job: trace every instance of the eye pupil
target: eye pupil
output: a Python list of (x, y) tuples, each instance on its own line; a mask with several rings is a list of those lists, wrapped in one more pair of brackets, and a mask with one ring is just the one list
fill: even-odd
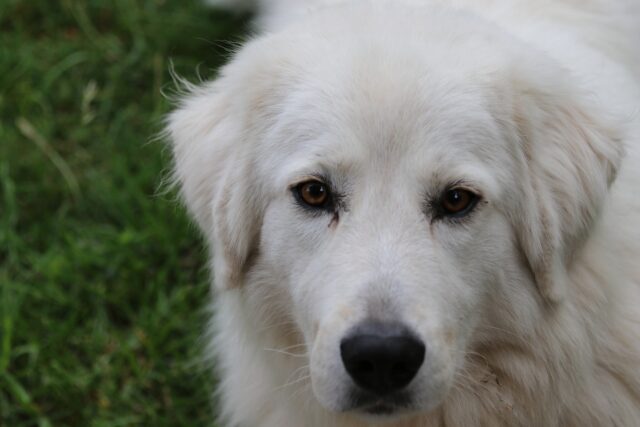
[(469, 209), (477, 197), (469, 191), (461, 189), (453, 189), (446, 192), (442, 201), (442, 207), (445, 213), (446, 214), (450, 215), (462, 213)]
[(308, 194), (313, 198), (321, 198), (323, 195), (325, 191), (323, 186), (319, 184), (311, 184), (306, 187), (307, 191)]
[(321, 207), (327, 202), (328, 198), (328, 190), (325, 184), (318, 181), (312, 181), (305, 183), (301, 184), (298, 188), (298, 192), (303, 202), (310, 206), (317, 207)]

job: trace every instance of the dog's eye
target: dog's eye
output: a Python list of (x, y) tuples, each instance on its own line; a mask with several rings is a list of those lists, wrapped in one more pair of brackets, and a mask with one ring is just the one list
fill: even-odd
[(300, 184), (296, 187), (296, 191), (299, 198), (303, 203), (311, 207), (318, 208), (326, 207), (330, 199), (330, 193), (326, 184), (316, 180), (312, 180)]
[(450, 189), (445, 192), (441, 200), (441, 207), (444, 215), (458, 217), (463, 216), (470, 212), (475, 206), (478, 200), (478, 196), (469, 190), (454, 188), (455, 189)]

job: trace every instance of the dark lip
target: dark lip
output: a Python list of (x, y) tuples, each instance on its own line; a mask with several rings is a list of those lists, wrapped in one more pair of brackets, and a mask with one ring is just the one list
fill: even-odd
[(383, 402), (378, 402), (361, 409), (364, 412), (371, 415), (391, 415), (402, 409), (394, 405)]
[(381, 397), (375, 397), (364, 394), (357, 397), (354, 405), (351, 410), (373, 416), (392, 416), (410, 409), (411, 405), (411, 399), (404, 393), (400, 393), (398, 394)]

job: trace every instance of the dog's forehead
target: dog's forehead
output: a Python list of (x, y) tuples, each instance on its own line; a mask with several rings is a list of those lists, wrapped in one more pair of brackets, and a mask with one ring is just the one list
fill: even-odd
[[(269, 75), (267, 89), (260, 92), (260, 103), (274, 99), (260, 115), (270, 120), (267, 131), (260, 134), (262, 149), (259, 154), (271, 177), (275, 168), (284, 181), (306, 172), (336, 171), (345, 175), (374, 170), (394, 170), (409, 174), (462, 176), (453, 170), (463, 164), (478, 169), (483, 162), (490, 168), (497, 168), (508, 148), (501, 134), (504, 114), (500, 101), (507, 71), (503, 57), (464, 61), (445, 49), (449, 46), (439, 44), (431, 50), (423, 48), (424, 54), (414, 46), (404, 46), (383, 37), (366, 36), (343, 43), (333, 43), (318, 37), (303, 38), (305, 49), (299, 49), (300, 42), (294, 38), (280, 39), (258, 46), (262, 64), (253, 69), (264, 69), (260, 76)], [(265, 52), (277, 52), (277, 61), (269, 54)]]
[(383, 171), (412, 175), (419, 174), (426, 176), (437, 174), (464, 177), (455, 167), (477, 168), (482, 163), (497, 157), (504, 148), (498, 124), (492, 115), (490, 101), (482, 90), (474, 90), (472, 82), (454, 82), (420, 69), (393, 73), (394, 65), (373, 62), (367, 71), (350, 69), (334, 70), (330, 84), (315, 84), (312, 77), (293, 88), (286, 100), (272, 139), (279, 146), (286, 140), (288, 151), (274, 150), (282, 154), (283, 175), (288, 176), (320, 170), (344, 175), (363, 174), (373, 171), (379, 176)]

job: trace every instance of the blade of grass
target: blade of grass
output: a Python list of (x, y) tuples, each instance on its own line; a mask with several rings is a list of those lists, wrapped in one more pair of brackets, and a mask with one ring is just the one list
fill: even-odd
[(19, 117), (16, 121), (16, 125), (24, 137), (25, 137), (31, 141), (42, 151), (58, 170), (64, 179), (72, 195), (77, 201), (81, 196), (80, 186), (77, 179), (66, 161), (60, 155), (36, 129), (28, 120), (23, 117)]

